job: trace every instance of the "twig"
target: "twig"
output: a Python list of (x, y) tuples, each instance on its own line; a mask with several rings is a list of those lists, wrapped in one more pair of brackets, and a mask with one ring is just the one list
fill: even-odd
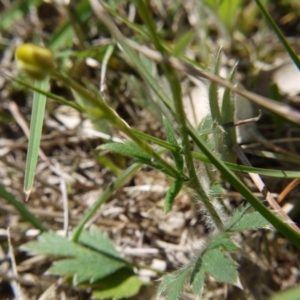
[(300, 156), (275, 145), (267, 140), (261, 136), (255, 135), (253, 135), (256, 140), (263, 144), (266, 148), (270, 149), (275, 152), (278, 153), (280, 153), (287, 156), (295, 159), (299, 161), (300, 161)]
[[(290, 218), (282, 209), (270, 193), (258, 174), (250, 173), (248, 173), (251, 178), (256, 186), (262, 194), (274, 211), (278, 213), (287, 223), (291, 227), (300, 234), (300, 230), (297, 226)], [(242, 163), (248, 166), (252, 166), (251, 165), (249, 161), (243, 152), (240, 146), (236, 145), (233, 148), (233, 149)]]
[(300, 184), (300, 180), (296, 178), (290, 182), (283, 190), (278, 196), (277, 199), (278, 203), (281, 203), (283, 201), (290, 191), (291, 191), (297, 186)]
[(267, 98), (248, 91), (237, 86), (225, 80), (218, 76), (211, 74), (181, 60), (171, 56), (165, 57), (160, 53), (156, 51), (141, 45), (126, 38), (126, 42), (135, 50), (150, 58), (155, 61), (159, 63), (165, 63), (170, 65), (174, 68), (187, 74), (189, 74), (195, 77), (199, 77), (204, 78), (210, 81), (220, 85), (228, 89), (233, 92), (238, 94), (248, 99), (256, 104), (265, 108), (295, 123), (300, 124), (300, 112), (297, 111), (292, 107), (283, 103), (279, 103), (273, 100)]
[(235, 122), (231, 122), (224, 124), (222, 124), (222, 127), (225, 128), (234, 127), (242, 125), (251, 123), (259, 121), (262, 115), (262, 113), (260, 109), (259, 111), (259, 115), (257, 117), (251, 118), (244, 120), (237, 121)]
[(7, 229), (7, 236), (9, 251), (9, 255), (11, 263), (12, 272), (13, 272), (14, 279), (10, 281), (10, 283), (16, 297), (16, 299), (22, 300), (26, 300), (27, 298), (25, 294), (23, 292), (21, 286), (18, 281), (19, 277), (18, 273), (15, 259), (14, 252), (11, 240), (10, 231), (8, 227)]

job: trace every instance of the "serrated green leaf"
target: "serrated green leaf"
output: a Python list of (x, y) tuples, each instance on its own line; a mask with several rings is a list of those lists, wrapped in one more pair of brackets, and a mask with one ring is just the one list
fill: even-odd
[(237, 209), (235, 213), (231, 219), (230, 222), (227, 227), (227, 232), (232, 232), (262, 228), (269, 224), (269, 222), (258, 212), (247, 213), (250, 207), (248, 204), (247, 206), (241, 209)]
[(56, 256), (67, 257), (75, 257), (79, 251), (80, 246), (74, 244), (64, 237), (58, 235), (52, 232), (48, 232), (43, 234), (39, 236), (38, 241), (30, 242), (23, 246), (23, 248), (33, 254), (43, 254)]
[(177, 196), (181, 189), (183, 184), (183, 182), (179, 180), (175, 180), (171, 185), (166, 195), (165, 200), (164, 210), (165, 212), (166, 213), (170, 211), (176, 196)]
[(164, 276), (162, 281), (159, 286), (158, 291), (158, 296), (161, 296), (162, 294), (166, 294), (166, 300), (175, 300), (179, 299), (181, 293), (184, 285), (186, 281), (186, 279), (190, 272), (190, 271), (189, 267), (185, 269), (181, 269), (170, 274)]
[(230, 235), (227, 233), (221, 233), (212, 238), (209, 243), (206, 249), (212, 249), (217, 248), (220, 250), (232, 252), (236, 251), (240, 249), (238, 245), (233, 242), (230, 238)]
[(73, 284), (76, 285), (86, 282), (92, 283), (113, 273), (124, 266), (124, 264), (110, 257), (103, 255), (99, 253), (86, 250), (87, 251), (83, 251), (73, 259), (66, 259), (55, 262), (52, 267), (48, 268), (48, 274), (61, 275), (73, 278)]
[(234, 284), (238, 284), (239, 280), (238, 279), (238, 275), (235, 264), (233, 260), (226, 256), (218, 249), (213, 249), (206, 251), (203, 255), (202, 260), (203, 266), (208, 274), (209, 274), (215, 279), (220, 282), (222, 282)]
[(196, 295), (201, 296), (203, 292), (204, 283), (205, 277), (205, 270), (204, 268), (200, 268), (198, 272), (194, 275), (193, 286), (193, 290)]
[(89, 232), (85, 231), (84, 230), (80, 236), (79, 241), (79, 242), (86, 246), (91, 248), (99, 252), (103, 253), (107, 253), (107, 255), (123, 260), (123, 259), (120, 255), (116, 250), (113, 244), (107, 235), (101, 232), (95, 227), (93, 226), (90, 230)]
[[(49, 269), (49, 273), (63, 275), (69, 277), (73, 277), (74, 284), (78, 284), (87, 281), (92, 282), (102, 278), (113, 273), (127, 264), (124, 261), (114, 258), (114, 252), (110, 255), (110, 246), (104, 251), (100, 252), (94, 251), (88, 248), (79, 245), (71, 241), (64, 237), (56, 235), (55, 233), (45, 233), (40, 236), (38, 241), (29, 243), (24, 246), (25, 249), (35, 254), (41, 254), (62, 257), (68, 257), (67, 259), (63, 259), (57, 262)], [(105, 252), (109, 253), (105, 254)]]
[(98, 300), (103, 299), (122, 299), (134, 296), (138, 293), (143, 283), (130, 269), (120, 269), (120, 270), (111, 275), (104, 278), (100, 281), (97, 281), (94, 285), (95, 289), (92, 294), (92, 299)]
[(202, 137), (205, 142), (206, 140), (206, 143), (209, 139), (209, 134), (213, 133), (212, 132), (213, 125), (213, 121), (210, 114), (201, 121), (197, 129), (197, 131), (198, 135)]
[[(163, 118), (163, 122), (167, 138), (167, 139), (170, 144), (175, 146), (178, 147), (179, 145), (176, 138), (175, 134), (171, 125), (166, 118)], [(173, 157), (175, 162), (176, 167), (178, 171), (182, 172), (184, 163), (182, 155), (176, 151), (171, 151)]]

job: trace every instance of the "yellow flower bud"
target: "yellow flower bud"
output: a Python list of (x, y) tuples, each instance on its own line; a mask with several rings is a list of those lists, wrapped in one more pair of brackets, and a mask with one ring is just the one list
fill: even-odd
[(53, 54), (49, 49), (31, 44), (23, 44), (17, 48), (15, 55), (18, 67), (22, 70), (26, 72), (28, 75), (37, 80), (42, 80), (53, 70), (55, 66), (55, 62)]

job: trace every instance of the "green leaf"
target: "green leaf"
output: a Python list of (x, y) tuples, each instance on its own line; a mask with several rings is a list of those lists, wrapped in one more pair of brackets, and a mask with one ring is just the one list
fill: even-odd
[(195, 36), (195, 34), (193, 31), (189, 31), (184, 34), (185, 35), (180, 36), (180, 39), (177, 41), (175, 43), (174, 49), (172, 49), (172, 55), (176, 57), (180, 55), (181, 55), (184, 50), (191, 42)]
[(190, 272), (190, 268), (185, 268), (187, 269), (181, 269), (170, 274), (164, 276), (162, 281), (159, 286), (158, 291), (158, 296), (161, 296), (162, 294), (166, 294), (166, 300), (175, 300), (179, 299), (181, 293), (184, 285), (186, 281), (186, 279)]
[(79, 239), (79, 242), (88, 247), (91, 248), (96, 251), (99, 252), (103, 253), (120, 260), (124, 260), (116, 250), (113, 244), (109, 238), (106, 234), (100, 232), (97, 228), (93, 226), (90, 230), (89, 232), (85, 231), (83, 231)]
[(203, 292), (204, 283), (205, 277), (205, 270), (204, 268), (200, 268), (198, 272), (194, 275), (193, 286), (193, 290), (196, 295), (201, 296)]
[(207, 138), (208, 134), (212, 133), (213, 121), (211, 115), (208, 115), (201, 121), (197, 129), (199, 135), (205, 140), (207, 140)]
[[(225, 89), (223, 96), (222, 103), (221, 111), (222, 119), (222, 123), (225, 124), (230, 122), (234, 122), (235, 106), (235, 95), (233, 95), (229, 89)], [(226, 128), (226, 133), (224, 136), (224, 147), (221, 147), (221, 154), (223, 159), (227, 161), (235, 162), (236, 160), (236, 155), (232, 148), (236, 143), (236, 131), (235, 127), (228, 127), (230, 128)], [(233, 81), (237, 66), (237, 63), (232, 69), (230, 74), (229, 77), (228, 81), (231, 82)]]
[(105, 150), (113, 151), (124, 155), (133, 157), (146, 164), (153, 164), (151, 161), (151, 157), (141, 150), (137, 145), (132, 142), (127, 142), (123, 144), (119, 143), (109, 143), (101, 145), (98, 149)]
[[(40, 146), (44, 116), (45, 109), (47, 97), (43, 94), (37, 93), (39, 92), (34, 92), (34, 94), (32, 110), (30, 126), (30, 131), (28, 149), (26, 164), (25, 176), (24, 183), (24, 191), (28, 199), (31, 192), (32, 187), (38, 158)], [(40, 81), (36, 80), (35, 85), (36, 87), (46, 91), (48, 90), (49, 80), (48, 76), (44, 80)]]
[(134, 275), (133, 271), (127, 268), (123, 268), (99, 281), (94, 284), (95, 289), (92, 294), (92, 299), (122, 299), (132, 297), (138, 293), (143, 283), (138, 276)]
[(245, 209), (241, 210), (237, 210), (236, 212), (230, 221), (230, 222), (226, 231), (231, 232), (241, 231), (246, 230), (250, 230), (259, 228), (263, 228), (269, 224), (269, 223), (260, 213), (256, 211), (251, 213), (246, 214), (246, 213)]
[(288, 289), (284, 291), (277, 293), (268, 300), (299, 300), (300, 290), (300, 286), (299, 284), (294, 287)]
[(208, 251), (207, 251), (203, 254), (202, 261), (203, 266), (205, 269), (207, 273), (208, 273), (214, 278), (218, 281), (221, 282), (229, 283), (237, 285), (239, 282), (235, 264), (233, 260), (226, 256), (218, 249), (212, 249)]
[[(210, 111), (212, 119), (216, 124), (220, 125), (221, 123), (221, 117), (219, 103), (219, 95), (218, 86), (215, 82), (210, 82), (209, 87), (209, 99)], [(216, 55), (215, 58), (215, 63), (213, 67), (213, 72), (215, 75), (219, 75), (220, 66), (221, 60), (221, 52), (222, 54), (221, 48)]]
[(52, 232), (48, 232), (50, 233), (45, 233), (39, 236), (38, 241), (34, 242), (30, 242), (25, 245), (24, 248), (33, 254), (43, 254), (56, 256), (67, 257), (75, 257), (81, 251), (79, 250), (84, 248), (76, 244), (71, 242), (67, 238), (58, 235)]
[(206, 249), (214, 249), (216, 248), (220, 250), (232, 252), (236, 251), (240, 249), (238, 245), (233, 242), (230, 238), (229, 234), (225, 233), (223, 233), (217, 235), (211, 239)]
[(181, 180), (175, 180), (171, 185), (166, 195), (165, 200), (164, 210), (165, 212), (166, 213), (170, 211), (176, 196), (177, 196), (180, 191), (182, 187), (183, 183)]
[[(168, 142), (172, 145), (178, 147), (179, 145), (176, 138), (175, 134), (171, 125), (167, 119), (163, 117), (163, 121), (166, 134)], [(183, 158), (181, 154), (177, 151), (171, 151), (173, 157), (178, 171), (182, 172), (183, 168)]]
[[(224, 123), (233, 122), (234, 120), (234, 112), (235, 110), (233, 98), (231, 91), (229, 89), (225, 89), (222, 100), (221, 115), (222, 113), (222, 122)], [(232, 83), (236, 72), (237, 67), (237, 63), (232, 69), (228, 79), (228, 81)]]
[(161, 164), (157, 162), (148, 155), (138, 147), (135, 143), (131, 142), (126, 142), (125, 144), (117, 143), (110, 143), (104, 144), (98, 147), (98, 149), (105, 150), (113, 151), (118, 153), (136, 158), (138, 162), (142, 163), (159, 170), (172, 177), (175, 177), (167, 171)]
[(218, 182), (215, 182), (211, 185), (210, 190), (210, 195), (215, 196), (222, 195), (220, 194), (224, 193), (224, 190)]
[[(126, 265), (119, 257), (115, 258), (115, 251), (112, 251), (111, 246), (106, 243), (102, 243), (102, 251), (95, 251), (77, 244), (65, 238), (54, 233), (45, 233), (40, 236), (38, 241), (29, 243), (24, 246), (25, 249), (35, 254), (41, 254), (62, 257), (68, 257), (56, 262), (53, 265), (48, 271), (50, 274), (62, 275), (73, 278), (73, 284), (79, 284), (85, 282), (93, 282), (109, 275), (115, 272)], [(88, 237), (84, 238), (90, 243), (90, 239), (92, 239), (95, 234), (86, 233)]]

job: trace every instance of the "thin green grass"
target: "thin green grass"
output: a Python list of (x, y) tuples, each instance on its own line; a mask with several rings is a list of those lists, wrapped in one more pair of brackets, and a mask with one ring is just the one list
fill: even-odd
[[(46, 102), (46, 97), (45, 95), (35, 91), (33, 99), (32, 108), (29, 139), (27, 158), (26, 163), (26, 167), (24, 183), (24, 191), (26, 195), (26, 199), (28, 200), (32, 189), (36, 168), (38, 158), (40, 149), (40, 144), (42, 132)], [(49, 79), (47, 76), (44, 80), (40, 81), (35, 81), (35, 87), (40, 90), (48, 91)]]

